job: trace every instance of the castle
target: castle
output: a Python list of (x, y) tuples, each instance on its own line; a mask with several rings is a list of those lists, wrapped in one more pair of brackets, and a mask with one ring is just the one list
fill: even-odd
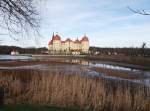
[(81, 40), (76, 39), (75, 41), (74, 41), (69, 38), (64, 41), (62, 41), (60, 36), (57, 34), (56, 35), (54, 34), (53, 33), (52, 40), (49, 41), (48, 46), (49, 54), (71, 54), (76, 55), (83, 54), (87, 54), (89, 50), (89, 40), (87, 36), (85, 35), (83, 36)]

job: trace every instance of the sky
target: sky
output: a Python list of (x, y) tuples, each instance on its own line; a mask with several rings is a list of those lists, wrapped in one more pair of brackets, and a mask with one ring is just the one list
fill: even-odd
[[(15, 41), (15, 40), (9, 37), (5, 37), (0, 35), (0, 40), (3, 40), (2, 45), (14, 45), (24, 47), (47, 47), (48, 42), (50, 41), (54, 31), (55, 35), (57, 32), (61, 37), (63, 41), (67, 38), (70, 38), (74, 40), (78, 38), (79, 40), (86, 34), (89, 38), (90, 42), (90, 46), (105, 47), (141, 47), (142, 43), (146, 41), (148, 47), (150, 48), (150, 16), (139, 15), (134, 13), (127, 8), (129, 6), (136, 10), (145, 10), (150, 13), (150, 0), (41, 0), (41, 2), (37, 4), (38, 9), (40, 13), (41, 21), (41, 27), (40, 29), (41, 37), (35, 37), (19, 38), (19, 41)], [(0, 33), (5, 32), (2, 30), (0, 30)]]

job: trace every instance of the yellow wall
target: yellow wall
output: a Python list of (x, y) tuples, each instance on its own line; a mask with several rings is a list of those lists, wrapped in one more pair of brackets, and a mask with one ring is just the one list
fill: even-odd
[(82, 48), (82, 52), (87, 53), (88, 53), (89, 49), (89, 42), (87, 41), (82, 41), (81, 46)]
[(53, 45), (49, 45), (48, 47), (49, 51), (66, 51), (78, 49), (81, 49), (83, 53), (88, 53), (89, 49), (89, 42), (87, 41), (82, 41), (81, 43), (77, 43), (66, 41), (68, 42), (63, 43), (62, 44), (60, 40), (54, 40), (53, 43)]
[(53, 43), (53, 49), (54, 51), (58, 51), (61, 50), (61, 41), (59, 40), (54, 40)]

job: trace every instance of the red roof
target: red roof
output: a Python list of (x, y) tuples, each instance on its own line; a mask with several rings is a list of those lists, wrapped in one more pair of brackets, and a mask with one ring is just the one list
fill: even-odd
[(68, 37), (65, 41), (61, 41), (61, 38), (58, 34), (54, 35), (53, 33), (52, 39), (53, 40), (49, 41), (48, 45), (52, 45), (54, 40), (58, 40), (62, 42), (61, 43), (69, 42), (73, 42), (77, 44), (79, 44), (83, 41), (89, 41), (88, 37), (85, 35), (84, 36), (80, 42), (77, 38), (75, 41), (73, 41), (69, 38)]
[(81, 41), (89, 41), (88, 37), (86, 36), (84, 36)]
[(52, 41), (53, 40), (49, 41), (48, 45), (52, 45), (53, 44)]
[(52, 40), (61, 40), (61, 37), (57, 34), (54, 36), (53, 34)]
[(80, 43), (80, 42), (77, 38), (74, 43)]
[(65, 41), (61, 41), (61, 43), (65, 43)]
[(67, 42), (71, 42), (73, 41), (69, 38), (68, 38), (64, 41)]
[(54, 40), (61, 40), (61, 38), (58, 34), (54, 35), (53, 33), (52, 39), (53, 40), (49, 41), (48, 45), (52, 45)]

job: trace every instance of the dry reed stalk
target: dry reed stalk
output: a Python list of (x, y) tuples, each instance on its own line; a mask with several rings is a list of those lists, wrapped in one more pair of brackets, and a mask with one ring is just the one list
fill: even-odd
[[(44, 72), (36, 71), (32, 71), (24, 72), (20, 73), (16, 71), (17, 72), (7, 72), (7, 74), (1, 73), (0, 74), (0, 87), (3, 87), (5, 90), (5, 96), (4, 98), (5, 104), (21, 104), (23, 103), (30, 104), (51, 105), (63, 107), (79, 107), (83, 109), (91, 109), (95, 111), (149, 111), (150, 109), (150, 87), (147, 87), (143, 85), (139, 85), (135, 84), (125, 81), (113, 81), (96, 77), (91, 77), (81, 76), (73, 73), (69, 75), (64, 75), (68, 72), (63, 72), (64, 74), (60, 72), (54, 73), (52, 74), (46, 71)], [(23, 75), (26, 74), (26, 77)]]

